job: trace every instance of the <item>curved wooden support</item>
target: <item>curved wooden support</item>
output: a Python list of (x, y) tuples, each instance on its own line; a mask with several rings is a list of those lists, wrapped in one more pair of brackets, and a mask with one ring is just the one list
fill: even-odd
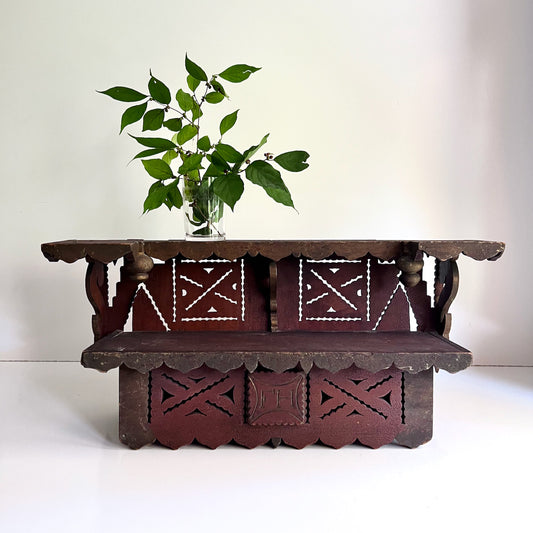
[(130, 279), (130, 274), (127, 270), (127, 266), (123, 267), (121, 274), (121, 280), (117, 285), (117, 293), (113, 300), (111, 307), (108, 302), (108, 266), (98, 261), (89, 260), (86, 275), (86, 290), (87, 296), (95, 312), (92, 318), (92, 327), (95, 341), (100, 339), (119, 329), (123, 329), (129, 315), (134, 297), (139, 283)]
[(88, 265), (86, 275), (86, 293), (90, 303), (95, 311), (95, 313), (92, 317), (92, 327), (95, 341), (109, 333), (104, 326), (105, 315), (108, 308), (108, 278), (107, 273), (108, 269), (107, 265), (97, 261), (88, 260)]
[(459, 273), (456, 261), (452, 259), (445, 261), (436, 261), (435, 272), (435, 308), (437, 315), (438, 332), (444, 337), (449, 338), (449, 334), (451, 327), (452, 316), (448, 311), (457, 294), (459, 286)]

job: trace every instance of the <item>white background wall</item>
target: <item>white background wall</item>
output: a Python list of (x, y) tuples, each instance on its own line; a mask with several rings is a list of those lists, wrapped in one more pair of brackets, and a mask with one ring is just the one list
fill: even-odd
[(508, 250), (496, 264), (461, 258), (462, 286), (453, 307), (452, 339), (472, 349), (479, 364), (531, 364), (532, 329), (529, 324), (531, 291), (527, 266), (532, 257), (530, 179), (533, 168), (533, 32), (533, 3), (526, 0), (349, 1), (273, 0), (267, 3), (236, 0), (195, 2), (175, 0), (91, 0), (21, 0), (2, 3), (0, 22), (1, 171), (3, 207), (1, 211), (2, 247), (0, 266), (0, 359), (78, 359), (81, 349), (92, 342), (90, 323), (92, 309), (84, 296), (84, 264), (50, 264), (40, 255), (40, 243), (71, 238), (183, 238), (181, 213), (164, 211), (141, 216), (143, 200), (150, 181), (138, 162), (126, 165), (138, 148), (126, 135), (118, 136), (122, 105), (94, 92), (119, 84), (145, 89), (149, 69), (174, 89), (185, 84), (184, 52), (211, 73), (242, 61), (264, 68), (243, 84), (229, 87), (232, 101), (224, 111), (240, 110), (238, 124), (227, 140), (242, 150), (270, 131), (270, 152), (303, 148), (311, 153), (310, 170), (286, 179), (300, 214), (275, 204), (251, 184), (226, 225), (229, 238), (305, 238), (482, 239), (507, 241)]

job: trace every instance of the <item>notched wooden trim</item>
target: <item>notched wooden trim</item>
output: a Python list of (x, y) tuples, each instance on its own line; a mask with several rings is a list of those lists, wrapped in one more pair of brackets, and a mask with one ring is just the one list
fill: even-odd
[(395, 439), (397, 444), (411, 448), (417, 447), (431, 440), (433, 432), (433, 370), (429, 369), (416, 374), (409, 374), (404, 372), (402, 377), (403, 411), (403, 422), (402, 429)]
[(416, 241), (386, 240), (310, 241), (241, 241), (235, 240), (205, 242), (176, 241), (111, 240), (70, 240), (41, 244), (41, 251), (49, 261), (64, 261), (70, 263), (85, 257), (104, 263), (115, 261), (129, 254), (141, 251), (149, 256), (163, 261), (180, 256), (188, 259), (199, 260), (214, 256), (232, 260), (248, 255), (252, 257), (259, 255), (274, 261), (291, 256), (320, 260), (335, 255), (351, 260), (362, 258), (369, 254), (379, 259), (388, 261), (399, 257), (403, 254), (406, 247), (416, 253), (423, 252), (440, 260), (457, 259), (459, 255), (463, 254), (477, 260), (496, 260), (502, 255), (505, 248), (505, 243), (490, 241)]

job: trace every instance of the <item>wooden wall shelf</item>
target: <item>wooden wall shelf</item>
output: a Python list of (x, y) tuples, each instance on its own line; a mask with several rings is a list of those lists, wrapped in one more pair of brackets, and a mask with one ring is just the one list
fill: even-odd
[[(196, 441), (212, 448), (232, 441), (247, 447), (284, 443), (299, 448), (320, 441), (334, 448), (357, 442), (374, 448), (392, 442), (415, 448), (432, 437), (433, 368), (456, 372), (472, 364), (471, 352), (449, 341), (450, 319), (449, 309), (458, 289), (457, 260), (461, 254), (477, 260), (496, 260), (504, 253), (504, 243), (485, 241), (234, 241), (204, 242), (127, 240), (99, 241), (69, 241), (42, 244), (42, 252), (49, 261), (87, 261), (86, 292), (95, 312), (92, 322), (95, 342), (81, 354), (84, 366), (104, 371), (120, 367), (120, 439), (133, 449), (157, 441), (173, 449)], [(115, 297), (109, 298), (108, 267), (122, 258), (123, 263)], [(424, 259), (432, 256), (432, 297), (423, 276)], [(121, 331), (131, 321), (133, 332)]]

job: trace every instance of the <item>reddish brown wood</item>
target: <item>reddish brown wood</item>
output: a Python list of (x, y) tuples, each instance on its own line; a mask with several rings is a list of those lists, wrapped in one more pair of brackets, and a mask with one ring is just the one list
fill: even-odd
[(405, 288), (398, 278), (399, 272), (395, 264), (370, 257), (348, 262), (335, 256), (319, 263), (305, 259), (285, 258), (278, 263), (278, 325), (280, 330), (343, 331), (401, 330), (410, 329), (409, 314), (410, 305), (415, 314), (419, 330), (425, 331), (433, 329), (433, 317), (430, 300), (426, 292), (426, 282), (421, 282), (410, 288)]
[(257, 258), (253, 262), (245, 259), (228, 262), (208, 261), (201, 263), (169, 260), (164, 264), (155, 264), (149, 279), (139, 285), (133, 300), (133, 330), (164, 331), (246, 330), (266, 331), (269, 326), (268, 302), (269, 298), (269, 262), (262, 258)]
[[(504, 251), (504, 243), (481, 241), (246, 241), (202, 242), (129, 240), (123, 241), (66, 241), (41, 245), (48, 260), (72, 262), (85, 257), (89, 263), (86, 280), (88, 298), (96, 311), (92, 321), (96, 343), (82, 353), (83, 365), (105, 371), (120, 366), (120, 439), (134, 449), (157, 440), (173, 449), (197, 441), (212, 448), (233, 441), (248, 447), (283, 443), (299, 448), (319, 441), (336, 448), (356, 441), (374, 448), (393, 441), (413, 448), (432, 438), (433, 367), (455, 372), (471, 364), (471, 353), (447, 340), (451, 317), (448, 311), (458, 289), (457, 257), (462, 253), (478, 260), (499, 258)], [(420, 272), (425, 254), (436, 257), (435, 302), (433, 308)], [(124, 258), (114, 300), (108, 301), (107, 263)], [(132, 315), (133, 333), (111, 332), (122, 329)], [(166, 261), (154, 266), (151, 258)]]
[(192, 443), (195, 439), (204, 445), (213, 448), (232, 441), (236, 420), (242, 425), (244, 393), (244, 370), (222, 373), (212, 369), (201, 368), (185, 373), (178, 372), (163, 365), (163, 366), (151, 372), (151, 428), (159, 442), (174, 449), (181, 446)]
[(92, 324), (95, 341), (114, 332), (115, 330), (123, 328), (130, 312), (130, 307), (137, 289), (137, 282), (130, 279), (123, 266), (122, 273), (122, 279), (117, 285), (117, 294), (113, 300), (111, 307), (108, 302), (108, 286), (107, 265), (96, 261), (89, 261), (86, 276), (86, 290), (88, 298), (95, 312), (92, 318)]
[(275, 332), (279, 330), (277, 309), (278, 305), (278, 294), (277, 283), (278, 285), (277, 276), (278, 278), (277, 262), (271, 261), (269, 265), (269, 289), (270, 299), (269, 303), (270, 315), (270, 331)]
[(270, 372), (246, 373), (243, 368), (224, 373), (203, 367), (185, 374), (165, 366), (152, 371), (151, 402), (151, 428), (158, 442), (174, 449), (195, 441), (212, 448), (234, 441), (250, 449), (273, 440), (298, 448), (320, 441), (329, 446), (336, 448), (356, 442), (375, 448), (392, 441), (402, 428), (402, 373), (395, 368), (373, 373), (354, 368), (335, 373), (313, 368), (308, 377), (299, 371), (280, 374)]
[(253, 426), (291, 426), (302, 425), (307, 422), (308, 414), (307, 377), (304, 372), (284, 372), (280, 374), (273, 372), (258, 371), (247, 375), (247, 392), (246, 396), (247, 414), (247, 423)]

